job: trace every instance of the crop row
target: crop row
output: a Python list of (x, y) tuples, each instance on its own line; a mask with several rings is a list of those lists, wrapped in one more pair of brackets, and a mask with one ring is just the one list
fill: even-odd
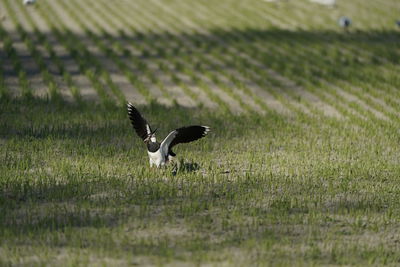
[[(220, 108), (228, 112), (263, 112), (273, 110), (307, 116), (347, 118), (361, 125), (365, 122), (398, 124), (399, 105), (398, 78), (394, 75), (398, 70), (396, 59), (399, 52), (395, 47), (396, 35), (372, 31), (345, 33), (335, 30), (323, 32), (316, 29), (315, 23), (326, 25), (332, 22), (333, 15), (324, 11), (325, 17), (306, 17), (308, 7), (303, 2), (293, 3), (294, 10), (279, 10), (258, 2), (234, 8), (226, 1), (210, 6), (205, 1), (167, 5), (158, 1), (147, 3), (142, 1), (111, 4), (106, 1), (75, 1), (41, 2), (35, 10), (30, 10), (20, 4), (8, 0), (4, 3), (19, 38), (13, 39), (11, 29), (1, 29), (4, 49), (18, 76), (22, 94), (33, 94), (29, 78), (14, 43), (22, 42), (36, 65), (51, 98), (57, 98), (60, 94), (60, 82), (68, 87), (75, 100), (81, 101), (81, 89), (77, 84), (75, 74), (64, 65), (64, 59), (53, 49), (54, 43), (49, 36), (55, 36), (56, 44), (63, 46), (78, 68), (79, 73), (84, 75), (103, 103), (117, 102), (122, 103), (132, 99), (132, 95), (147, 102), (157, 101), (169, 105), (174, 102), (186, 106), (201, 105)], [(50, 33), (41, 32), (35, 18), (38, 14), (46, 24)], [(0, 83), (1, 93), (7, 92), (7, 76), (3, 74)], [(375, 40), (381, 36), (389, 40), (383, 45)], [(130, 16), (132, 10), (140, 10), (140, 16)], [(120, 87), (117, 79), (123, 79), (126, 83)], [(64, 13), (64, 20), (58, 19), (62, 9)], [(368, 22), (363, 16), (358, 15), (359, 21)], [(56, 73), (49, 66), (49, 62), (55, 66)], [(297, 25), (301, 31), (291, 31)], [(384, 8), (377, 7), (380, 13), (384, 12)], [(368, 29), (375, 25), (362, 25)], [(355, 6), (345, 6), (348, 11)]]

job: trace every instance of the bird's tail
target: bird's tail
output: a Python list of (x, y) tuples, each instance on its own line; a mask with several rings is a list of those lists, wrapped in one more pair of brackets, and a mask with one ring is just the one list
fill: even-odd
[(171, 150), (168, 151), (168, 156), (170, 156), (174, 157), (177, 155)]

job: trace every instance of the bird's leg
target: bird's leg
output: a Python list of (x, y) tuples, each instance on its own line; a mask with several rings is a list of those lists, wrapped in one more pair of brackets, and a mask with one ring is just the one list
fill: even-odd
[(177, 162), (173, 161), (172, 164), (172, 175), (176, 176), (174, 175), (176, 175), (179, 168)]
[(167, 159), (169, 162), (174, 162), (175, 157), (171, 155), (169, 155), (168, 154)]

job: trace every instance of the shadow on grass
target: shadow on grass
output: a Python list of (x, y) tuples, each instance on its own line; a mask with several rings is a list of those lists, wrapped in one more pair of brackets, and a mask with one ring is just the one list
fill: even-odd
[[(12, 208), (1, 205), (2, 211), (0, 235), (4, 237), (3, 242), (18, 240), (18, 245), (43, 246), (41, 242), (50, 247), (98, 249), (110, 252), (127, 251), (136, 255), (155, 255), (165, 258), (174, 257), (184, 253), (222, 252), (233, 247), (240, 247), (262, 242), (284, 244), (289, 240), (293, 246), (303, 243), (313, 227), (324, 230), (351, 228), (345, 221), (334, 221), (335, 215), (352, 218), (351, 213), (359, 214), (382, 211), (382, 202), (376, 201), (375, 196), (366, 197), (363, 201), (342, 200), (329, 203), (321, 203), (309, 210), (307, 203), (289, 201), (292, 199), (301, 199), (308, 196), (311, 189), (316, 187), (310, 183), (292, 182), (282, 193), (275, 181), (284, 181), (286, 177), (275, 177), (272, 185), (269, 177), (240, 178), (235, 181), (216, 181), (212, 179), (196, 179), (197, 184), (191, 188), (183, 188), (190, 179), (176, 181), (171, 176), (168, 181), (157, 179), (153, 181), (136, 181), (140, 184), (133, 184), (128, 181), (122, 182), (116, 186), (108, 186), (107, 191), (97, 183), (83, 182), (81, 184), (60, 186), (57, 190), (69, 192), (69, 197), (61, 197), (57, 200), (49, 198), (48, 191), (54, 190), (50, 187), (42, 192), (43, 199), (39, 198), (34, 189), (26, 203), (20, 203)], [(270, 204), (258, 205), (251, 202), (260, 197), (265, 197), (266, 192), (272, 196)], [(330, 198), (320, 191), (321, 199)], [(330, 210), (327, 214), (324, 209), (328, 204)], [(289, 198), (286, 194), (297, 191)], [(85, 189), (98, 186), (97, 190)]]
[[(132, 136), (132, 142), (140, 142), (133, 130), (127, 115), (126, 107), (117, 105), (104, 105), (89, 103), (71, 103), (33, 98), (27, 99), (20, 98), (16, 99), (0, 100), (0, 111), (2, 115), (0, 123), (0, 138), (7, 139), (22, 139), (26, 138), (43, 139), (49, 138), (64, 139), (84, 139), (91, 138), (108, 140), (120, 137)], [(205, 108), (188, 108), (176, 105), (171, 107), (167, 107), (153, 102), (149, 105), (137, 107), (154, 128), (159, 128), (159, 139), (165, 136), (172, 130), (187, 125), (197, 124), (210, 126), (214, 135), (226, 138), (243, 136), (255, 130), (261, 130), (265, 127), (277, 129), (288, 126), (287, 118), (274, 112), (269, 113), (264, 116), (256, 114), (246, 114), (238, 116), (222, 112), (209, 110)]]
[(175, 176), (178, 172), (181, 173), (188, 173), (195, 172), (199, 170), (200, 170), (200, 166), (198, 163), (194, 162), (185, 162), (183, 159), (176, 163), (176, 167), (174, 169)]

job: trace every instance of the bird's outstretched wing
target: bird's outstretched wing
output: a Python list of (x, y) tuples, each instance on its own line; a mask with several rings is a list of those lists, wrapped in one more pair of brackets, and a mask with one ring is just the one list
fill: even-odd
[(170, 149), (174, 146), (180, 143), (186, 143), (194, 141), (203, 137), (206, 136), (210, 129), (208, 126), (203, 126), (193, 125), (195, 126), (190, 126), (179, 128), (169, 133), (167, 137), (162, 141), (161, 146), (165, 154), (167, 154)]
[(151, 127), (150, 126), (137, 109), (130, 103), (127, 104), (128, 114), (134, 129), (138, 135), (138, 136), (144, 140), (152, 133)]

